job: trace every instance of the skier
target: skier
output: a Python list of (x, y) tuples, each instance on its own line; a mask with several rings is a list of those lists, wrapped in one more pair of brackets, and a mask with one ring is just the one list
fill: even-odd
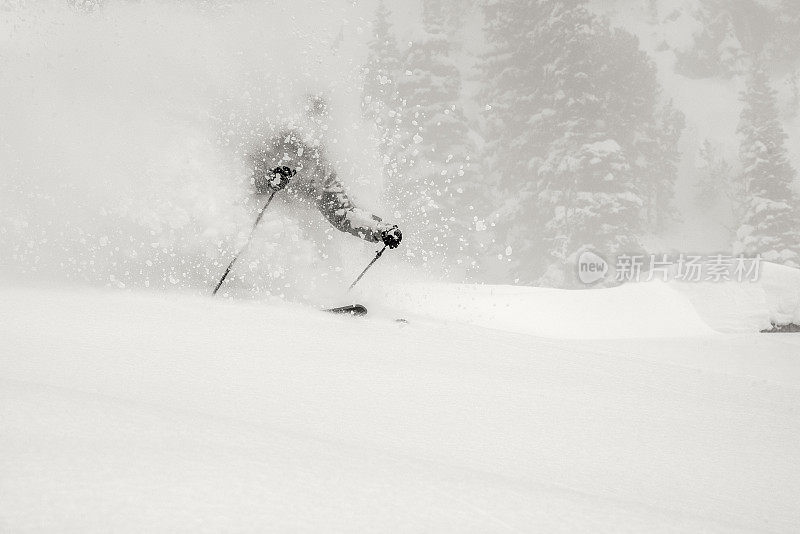
[[(262, 206), (251, 231), (251, 238), (265, 211), (277, 192), (285, 189), (292, 200), (304, 203), (312, 203), (335, 228), (370, 242), (382, 242), (384, 246), (351, 286), (355, 284), (381, 255), (386, 248), (395, 249), (402, 241), (402, 233), (396, 225), (386, 223), (379, 217), (355, 206), (345, 191), (324, 151), (320, 133), (328, 128), (324, 121), (327, 117), (327, 106), (320, 97), (314, 96), (308, 99), (306, 118), (310, 121), (309, 127), (303, 129), (293, 128), (286, 129), (251, 153), (250, 160), (252, 167), (251, 185), (257, 195), (269, 195), (267, 202)], [(245, 245), (233, 258), (211, 294), (216, 295), (238, 258), (250, 244), (250, 237)], [(326, 311), (350, 313), (359, 315), (367, 312), (361, 304), (330, 309)]]
[(292, 127), (281, 132), (251, 155), (253, 172), (251, 182), (257, 194), (269, 194), (285, 188), (291, 198), (300, 202), (312, 202), (332, 226), (343, 232), (351, 234), (370, 242), (381, 242), (391, 249), (397, 248), (402, 239), (402, 233), (396, 225), (383, 222), (381, 218), (354, 205), (338, 178), (334, 168), (326, 156), (321, 138), (327, 116), (327, 105), (324, 99), (316, 94), (307, 98), (306, 115), (312, 126), (305, 132)]

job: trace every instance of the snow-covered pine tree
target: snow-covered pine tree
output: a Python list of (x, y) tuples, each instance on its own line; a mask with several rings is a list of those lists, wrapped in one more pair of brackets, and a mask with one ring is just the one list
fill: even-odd
[(653, 232), (663, 231), (669, 221), (674, 219), (677, 214), (673, 202), (678, 171), (677, 167), (681, 157), (678, 144), (685, 125), (685, 115), (670, 101), (656, 110), (651, 120), (642, 121), (642, 135), (635, 145), (640, 156), (636, 158), (636, 171), (639, 176), (641, 193), (644, 200), (644, 206), (641, 213), (645, 228)]
[(738, 17), (740, 24), (738, 29), (733, 15), (741, 15), (742, 10), (754, 11), (758, 7), (749, 0), (737, 3), (732, 3), (725, 0), (700, 0), (694, 15), (703, 26), (702, 30), (694, 36), (694, 44), (690, 49), (678, 52), (677, 70), (689, 76), (700, 77), (720, 76), (727, 77), (746, 72), (749, 64), (748, 54), (740, 39), (739, 30), (744, 26), (742, 17)]
[(710, 140), (706, 139), (697, 154), (703, 166), (698, 169), (699, 173), (697, 178), (695, 200), (698, 207), (708, 210), (713, 208), (728, 197), (732, 203), (736, 201), (736, 197), (732, 188), (734, 184), (732, 179), (733, 173), (732, 167), (724, 158), (718, 148), (714, 146)]
[[(545, 239), (556, 260), (551, 262), (541, 282), (551, 285), (570, 286), (578, 283), (573, 274), (580, 250), (590, 248), (608, 257), (623, 253), (634, 253), (640, 250), (639, 240), (643, 227), (641, 214), (644, 204), (634, 164), (636, 160), (634, 132), (640, 131), (649, 107), (651, 116), (656, 92), (638, 91), (648, 80), (635, 63), (640, 54), (635, 38), (626, 33), (611, 30), (606, 22), (593, 16), (582, 2), (571, 5), (552, 1), (553, 8), (543, 41), (558, 47), (550, 51), (550, 63), (544, 67), (548, 74), (541, 93), (542, 108), (554, 110), (536, 125), (534, 136), (552, 138), (544, 154), (530, 159), (539, 179), (538, 211), (550, 217), (545, 226)], [(645, 61), (645, 74), (652, 76), (652, 67)]]
[(403, 225), (408, 234), (404, 241), (406, 253), (423, 261), (441, 265), (460, 274), (476, 267), (474, 245), (475, 229), (483, 192), (478, 183), (478, 174), (474, 165), (475, 147), (470, 135), (470, 126), (459, 103), (461, 90), (460, 72), (450, 57), (451, 45), (439, 21), (441, 17), (439, 1), (425, 0), (423, 4), (423, 35), (407, 49), (402, 60), (405, 71), (398, 83), (398, 91), (403, 104), (402, 151), (398, 157), (399, 171), (390, 182), (390, 195), (394, 200), (399, 224)]
[[(510, 279), (525, 283), (541, 282), (552, 285), (573, 285), (576, 255), (586, 247), (609, 256), (622, 252), (639, 252), (638, 236), (643, 232), (644, 209), (647, 196), (643, 196), (642, 179), (662, 166), (659, 176), (669, 174), (661, 148), (668, 142), (655, 136), (656, 122), (654, 114), (658, 91), (654, 67), (631, 34), (610, 28), (608, 22), (593, 15), (582, 0), (544, 0), (496, 3), (487, 7), (487, 37), (492, 46), (483, 63), (486, 87), (481, 95), (490, 107), (486, 120), (487, 159), (501, 176), (499, 188), (503, 202), (498, 211), (499, 256), (508, 254)], [(514, 33), (516, 20), (523, 27), (520, 34)], [(510, 27), (511, 35), (502, 35)]]
[(524, 271), (523, 281), (535, 280), (545, 264), (547, 251), (543, 241), (543, 229), (546, 219), (534, 208), (539, 191), (535, 171), (527, 163), (533, 154), (544, 153), (547, 145), (546, 140), (533, 135), (533, 125), (554, 110), (541, 107), (536, 92), (544, 77), (545, 54), (534, 39), (550, 9), (537, 0), (488, 0), (483, 4), (484, 32), (487, 48), (479, 62), (482, 83), (479, 97), (483, 111), (482, 133), (485, 140), (481, 159), (485, 168), (491, 170), (492, 181), (486, 187), (494, 191), (496, 212), (493, 221), (499, 241), (494, 252), (499, 261), (495, 266), (494, 278), (500, 281), (516, 280)]
[(796, 174), (789, 161), (784, 143), (787, 137), (779, 120), (775, 90), (771, 87), (768, 73), (758, 65), (752, 71), (745, 91), (742, 96), (744, 106), (737, 131), (742, 137), (739, 154), (742, 166), (742, 184), (745, 196), (740, 215), (740, 224), (734, 245), (734, 253), (752, 256), (759, 254), (765, 260), (800, 268), (800, 203), (793, 187)]
[(605, 131), (607, 136), (616, 140), (624, 150), (637, 182), (638, 193), (643, 202), (640, 214), (643, 229), (653, 232), (661, 231), (677, 213), (672, 203), (680, 153), (678, 144), (685, 125), (685, 116), (670, 102), (659, 104), (660, 89), (656, 76), (655, 66), (646, 53), (640, 49), (638, 39), (628, 32), (610, 27), (607, 21), (596, 18), (592, 50), (587, 60), (594, 83), (592, 89), (599, 100), (597, 109), (602, 118), (591, 127), (597, 132)]
[(782, 0), (775, 8), (775, 22), (771, 29), (770, 38), (765, 51), (772, 61), (788, 61), (797, 65), (797, 59), (800, 52), (800, 34), (798, 30), (800, 26), (800, 3), (796, 0)]
[[(459, 38), (458, 33), (463, 27), (477, 0), (437, 0), (439, 7), (440, 17), (439, 21), (448, 35), (454, 38)], [(459, 43), (454, 43), (457, 47)]]

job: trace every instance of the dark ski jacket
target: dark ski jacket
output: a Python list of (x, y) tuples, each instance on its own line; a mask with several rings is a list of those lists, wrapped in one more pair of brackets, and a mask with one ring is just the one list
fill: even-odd
[(293, 130), (288, 130), (275, 137), (252, 157), (253, 169), (252, 183), (258, 195), (271, 193), (270, 180), (272, 176), (269, 171), (278, 166), (287, 166), (296, 169), (297, 173), (285, 189), (290, 196), (305, 202), (311, 201), (327, 220), (338, 230), (351, 234), (371, 242), (380, 242), (381, 232), (389, 227), (377, 216), (355, 206), (347, 194), (334, 169), (327, 159), (323, 148), (317, 139), (304, 138), (300, 132)]

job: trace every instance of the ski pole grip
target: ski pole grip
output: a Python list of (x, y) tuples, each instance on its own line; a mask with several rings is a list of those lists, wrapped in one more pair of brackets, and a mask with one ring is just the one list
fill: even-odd
[(290, 178), (296, 175), (296, 170), (292, 169), (287, 166), (279, 166), (269, 171), (272, 173), (272, 177), (269, 181), (269, 188), (274, 191), (278, 191), (284, 188), (288, 185)]

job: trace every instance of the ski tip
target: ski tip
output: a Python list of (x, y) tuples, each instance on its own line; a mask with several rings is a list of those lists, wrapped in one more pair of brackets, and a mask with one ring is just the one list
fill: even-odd
[(368, 310), (365, 306), (358, 304), (354, 304), (352, 305), (342, 306), (333, 308), (329, 308), (322, 310), (330, 313), (341, 314), (356, 316), (361, 316), (367, 314)]

